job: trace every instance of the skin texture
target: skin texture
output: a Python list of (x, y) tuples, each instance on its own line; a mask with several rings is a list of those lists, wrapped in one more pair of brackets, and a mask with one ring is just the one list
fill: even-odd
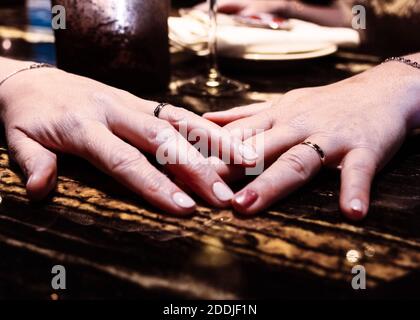
[[(207, 133), (209, 142), (218, 141), (231, 156), (242, 158), (239, 150), (242, 142), (231, 137), (227, 130), (184, 109), (168, 106), (163, 109), (158, 119), (152, 115), (157, 103), (140, 99), (126, 92), (83, 77), (78, 76), (56, 69), (43, 68), (20, 73), (7, 80), (0, 88), (0, 104), (1, 118), (4, 124), (11, 156), (16, 160), (27, 177), (27, 191), (30, 198), (36, 200), (42, 199), (55, 187), (57, 174), (57, 153), (67, 153), (83, 157), (157, 207), (174, 214), (187, 214), (195, 211), (195, 203), (184, 191), (156, 168), (147, 159), (145, 154), (155, 155), (158, 148), (163, 144), (168, 145), (168, 154), (188, 154), (187, 163), (167, 165), (166, 170), (213, 206), (220, 207), (229, 206), (232, 192), (212, 167), (206, 164), (206, 159), (176, 130), (182, 121), (188, 122), (188, 131), (198, 128)], [(32, 63), (0, 58), (0, 80), (12, 72), (26, 67)], [(246, 160), (245, 165), (252, 165), (255, 161)]]
[[(407, 134), (420, 126), (420, 70), (396, 62), (391, 62), (379, 66), (365, 73), (328, 86), (294, 90), (273, 101), (233, 109), (225, 112), (209, 113), (202, 118), (182, 109), (168, 106), (163, 109), (159, 120), (152, 115), (157, 103), (140, 99), (128, 93), (85, 78), (54, 69), (42, 69), (26, 71), (14, 76), (0, 87), (0, 115), (5, 126), (10, 152), (28, 178), (27, 185), (28, 195), (33, 199), (42, 199), (55, 187), (57, 173), (56, 152), (68, 153), (83, 157), (159, 208), (175, 214), (187, 214), (194, 211), (195, 203), (179, 186), (186, 190), (193, 190), (212, 205), (219, 207), (232, 206), (243, 214), (256, 214), (303, 185), (322, 168), (318, 152), (299, 143), (307, 141), (318, 144), (326, 153), (325, 165), (341, 170), (342, 182), (340, 198), (340, 207), (346, 216), (354, 220), (362, 219), (368, 213), (370, 186), (374, 176), (398, 150)], [(259, 158), (245, 163), (249, 167), (264, 158), (267, 170), (234, 196), (224, 181), (238, 179), (244, 174), (242, 166), (228, 166), (220, 161), (216, 164), (205, 159), (176, 130), (182, 121), (187, 121), (189, 131), (199, 128), (208, 132), (208, 142), (219, 141), (231, 155), (240, 157), (241, 143), (258, 151)], [(148, 162), (144, 154), (154, 154), (163, 143), (169, 144), (170, 152), (194, 155), (187, 164), (170, 165), (166, 168), (174, 177), (173, 182)], [(28, 66), (29, 62), (19, 62), (0, 58), (0, 80), (10, 73)], [(264, 145), (254, 144), (255, 139), (252, 135), (244, 136), (244, 129), (264, 129)], [(420, 53), (407, 57), (420, 62)], [(168, 132), (163, 140), (158, 133)]]
[[(236, 108), (224, 112), (208, 113), (203, 117), (224, 126), (234, 135), (252, 145), (256, 142), (255, 137), (243, 136), (243, 129), (252, 128), (264, 129), (264, 145), (255, 145), (256, 149), (267, 165), (264, 172), (235, 195), (232, 204), (237, 211), (244, 214), (251, 215), (266, 209), (270, 204), (286, 196), (310, 180), (322, 167), (319, 155), (315, 150), (300, 143), (307, 141), (318, 144), (326, 154), (325, 166), (341, 169), (340, 206), (343, 213), (352, 220), (360, 220), (368, 214), (371, 183), (375, 174), (384, 166), (400, 147), (408, 133), (420, 126), (420, 70), (397, 62), (389, 62), (362, 74), (331, 85), (319, 87), (294, 90), (274, 101)], [(239, 177), (238, 169), (219, 164), (218, 172), (227, 179), (234, 179)], [(408, 57), (415, 61), (420, 61), (420, 53)]]

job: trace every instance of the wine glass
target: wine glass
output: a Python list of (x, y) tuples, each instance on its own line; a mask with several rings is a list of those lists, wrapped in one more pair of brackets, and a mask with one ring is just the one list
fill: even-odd
[(209, 54), (208, 59), (209, 67), (205, 76), (201, 75), (189, 80), (181, 82), (178, 86), (178, 90), (179, 92), (195, 96), (222, 97), (232, 96), (243, 92), (249, 89), (248, 85), (232, 79), (222, 76), (218, 68), (217, 53), (217, 0), (207, 0), (209, 12), (209, 27), (208, 38)]

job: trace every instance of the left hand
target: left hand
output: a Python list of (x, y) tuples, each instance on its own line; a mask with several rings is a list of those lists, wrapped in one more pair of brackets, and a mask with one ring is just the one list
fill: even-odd
[[(396, 63), (387, 63), (355, 77), (327, 86), (294, 90), (274, 101), (235, 108), (228, 111), (204, 114), (206, 118), (220, 124), (229, 124), (224, 127), (255, 147), (261, 158), (272, 165), (234, 197), (233, 204), (236, 210), (244, 214), (254, 214), (264, 209), (277, 200), (283, 198), (312, 178), (322, 167), (319, 154), (312, 148), (300, 143), (308, 141), (321, 147), (325, 154), (325, 166), (341, 169), (341, 182), (340, 207), (346, 216), (354, 220), (362, 219), (368, 213), (371, 182), (376, 172), (386, 164), (399, 148), (408, 132), (417, 126), (416, 122), (419, 116), (418, 88), (412, 86), (418, 86), (418, 70)], [(258, 145), (250, 134), (243, 136), (244, 129), (263, 129), (264, 141), (263, 146)]]
[[(52, 68), (40, 68), (14, 75), (0, 87), (0, 118), (4, 124), (11, 156), (20, 166), (27, 177), (26, 189), (30, 198), (34, 200), (42, 200), (55, 187), (57, 174), (57, 153), (69, 153), (84, 158), (155, 206), (167, 212), (179, 215), (189, 214), (195, 211), (196, 204), (182, 189), (148, 161), (146, 154), (172, 162), (165, 163), (165, 167), (176, 179), (216, 207), (227, 207), (233, 193), (214, 170), (207, 163), (207, 159), (186, 139), (192, 136), (200, 138), (201, 142), (207, 142), (228, 159), (237, 159), (247, 165), (255, 162), (254, 152), (244, 147), (241, 141), (232, 139), (225, 130), (189, 111), (171, 106), (166, 106), (159, 115), (159, 119), (154, 116), (154, 111), (158, 103), (141, 99), (127, 92), (90, 79)], [(29, 62), (14, 61), (0, 58), (0, 69), (20, 70), (29, 66)]]

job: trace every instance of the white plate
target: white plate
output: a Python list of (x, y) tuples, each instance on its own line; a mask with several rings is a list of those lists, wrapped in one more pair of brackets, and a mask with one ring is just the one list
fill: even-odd
[(323, 48), (316, 50), (308, 52), (294, 53), (274, 53), (270, 54), (262, 53), (245, 53), (229, 52), (227, 51), (218, 53), (220, 56), (230, 58), (249, 60), (258, 61), (290, 61), (311, 59), (318, 58), (330, 55), (335, 53), (338, 49), (337, 45), (332, 44), (328, 44)]
[[(222, 15), (218, 18), (220, 23), (218, 30), (218, 47), (220, 56), (255, 61), (280, 61), (312, 59), (326, 56), (335, 53), (338, 47), (356, 47), (360, 41), (357, 31), (346, 28), (328, 28), (304, 21), (295, 19), (289, 19), (290, 30), (276, 30), (260, 28), (254, 28), (225, 22), (219, 18), (233, 19)], [(188, 15), (181, 18), (173, 17), (169, 18), (170, 34), (170, 39), (180, 47), (190, 51), (195, 52), (199, 55), (205, 55), (207, 48), (207, 25), (193, 15)]]

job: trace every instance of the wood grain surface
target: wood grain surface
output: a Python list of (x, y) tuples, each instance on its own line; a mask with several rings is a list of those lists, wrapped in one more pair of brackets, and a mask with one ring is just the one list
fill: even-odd
[[(82, 160), (67, 156), (59, 156), (59, 178), (56, 190), (43, 203), (30, 203), (27, 199), (21, 172), (9, 159), (3, 133), (0, 136), (0, 298), (74, 299), (83, 298), (163, 298), (168, 297), (218, 299), (263, 298), (338, 298), (419, 296), (420, 274), (420, 137), (410, 137), (396, 157), (375, 180), (372, 195), (372, 206), (368, 218), (363, 223), (353, 224), (343, 218), (338, 208), (339, 173), (325, 170), (305, 187), (254, 218), (245, 219), (228, 210), (213, 209), (201, 203), (195, 215), (183, 219), (172, 217), (151, 206)], [(227, 60), (221, 61), (223, 73), (251, 84), (251, 92), (245, 96), (217, 100), (188, 97), (168, 92), (149, 97), (161, 101), (168, 101), (201, 113), (206, 106), (215, 109), (226, 108), (268, 98), (294, 88), (328, 84), (367, 69), (378, 63), (380, 58), (341, 51), (338, 55), (315, 61), (290, 64), (261, 63), (253, 64)], [(183, 79), (205, 72), (203, 60), (180, 55), (173, 57), (172, 80)], [(41, 51), (44, 58), (52, 57), (53, 46), (27, 43), (15, 38), (9, 56), (34, 60)], [(55, 293), (51, 288), (51, 269), (56, 263), (66, 266), (69, 289)], [(367, 290), (356, 291), (351, 288), (352, 266), (362, 264), (367, 270)], [(6, 12), (7, 21), (15, 20)]]

